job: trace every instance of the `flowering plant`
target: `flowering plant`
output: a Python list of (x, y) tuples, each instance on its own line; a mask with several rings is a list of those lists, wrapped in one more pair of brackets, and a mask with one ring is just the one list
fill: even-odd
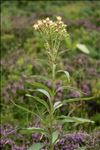
[[(61, 42), (66, 38), (68, 37), (68, 32), (67, 34), (66, 26), (62, 20), (63, 19), (59, 16), (58, 16), (56, 21), (53, 21), (48, 18), (41, 20), (37, 21), (37, 23), (33, 26), (35, 30), (39, 32), (44, 42), (45, 50), (45, 52), (48, 58), (48, 62), (50, 67), (52, 71), (52, 76), (50, 80), (52, 84), (50, 88), (43, 84), (35, 82), (30, 84), (34, 87), (34, 89), (30, 91), (35, 93), (36, 91), (36, 96), (29, 93), (25, 95), (27, 96), (31, 99), (33, 99), (44, 106), (44, 108), (42, 114), (40, 113), (42, 115), (39, 115), (35, 112), (22, 107), (17, 105), (18, 107), (35, 115), (40, 119), (42, 126), (43, 127), (32, 127), (25, 129), (30, 132), (35, 132), (40, 133), (46, 137), (47, 138), (47, 142), (45, 146), (43, 143), (36, 143), (32, 145), (30, 149), (33, 149), (38, 150), (46, 146), (47, 149), (50, 150), (54, 150), (54, 147), (57, 142), (58, 142), (59, 138), (59, 128), (58, 124), (62, 125), (62, 124), (70, 122), (83, 123), (89, 122), (93, 123), (94, 122), (87, 119), (85, 119), (74, 117), (66, 116), (62, 115), (58, 116), (57, 114), (57, 110), (64, 105), (64, 104), (81, 100), (89, 100), (89, 98), (77, 98), (64, 100), (55, 102), (55, 96), (58, 91), (62, 89), (62, 90), (67, 89), (76, 89), (65, 84), (57, 89), (55, 87), (57, 73), (64, 73), (66, 76), (69, 83), (70, 81), (70, 76), (68, 72), (63, 70), (58, 70), (57, 63), (57, 59), (60, 54), (60, 50), (59, 50)], [(44, 98), (40, 98), (37, 93), (40, 93), (44, 95), (46, 97)], [(39, 75), (36, 76), (35, 74), (35, 77), (39, 77), (45, 80), (48, 77), (44, 77)], [(39, 109), (37, 106), (38, 111), (39, 113)]]

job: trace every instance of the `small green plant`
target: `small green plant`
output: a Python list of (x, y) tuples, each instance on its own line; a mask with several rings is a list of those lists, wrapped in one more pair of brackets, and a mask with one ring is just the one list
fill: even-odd
[[(31, 127), (24, 130), (26, 130), (30, 132), (35, 132), (43, 134), (48, 139), (48, 143), (49, 144), (45, 145), (42, 143), (37, 143), (32, 145), (29, 149), (30, 150), (38, 150), (45, 146), (46, 146), (48, 150), (54, 150), (54, 147), (57, 142), (59, 139), (59, 128), (57, 128), (57, 127), (59, 123), (62, 127), (62, 124), (71, 122), (80, 123), (92, 123), (94, 122), (87, 119), (85, 119), (74, 117), (66, 116), (62, 115), (58, 116), (57, 110), (65, 104), (68, 103), (84, 100), (88, 100), (91, 98), (77, 98), (64, 100), (56, 102), (55, 101), (55, 96), (58, 91), (62, 89), (62, 90), (67, 89), (77, 89), (69, 86), (71, 85), (64, 85), (60, 87), (60, 88), (56, 90), (55, 86), (57, 73), (58, 74), (63, 72), (66, 76), (68, 83), (70, 82), (70, 76), (68, 72), (63, 70), (59, 70), (57, 64), (57, 60), (61, 52), (59, 49), (62, 41), (69, 36), (66, 29), (66, 26), (62, 20), (63, 19), (59, 16), (58, 16), (56, 21), (53, 21), (48, 18), (41, 20), (40, 20), (33, 26), (35, 30), (39, 32), (44, 42), (45, 50), (45, 54), (47, 55), (49, 67), (51, 68), (52, 75), (50, 80), (52, 84), (52, 88), (48, 88), (46, 85), (39, 83), (36, 82), (32, 83), (33, 87), (34, 87), (33, 92), (35, 93), (36, 91), (36, 96), (33, 96), (31, 93), (25, 95), (33, 99), (39, 103), (43, 105), (44, 109), (41, 116), (41, 113), (40, 115), (35, 112), (22, 107), (23, 106), (18, 106), (16, 103), (15, 105), (20, 108), (35, 115), (40, 119), (42, 125), (41, 129), (40, 127)], [(37, 75), (33, 76), (39, 78), (46, 80), (48, 80), (48, 77), (46, 77), (38, 75), (36, 76)], [(37, 93), (39, 93), (43, 94), (45, 98), (40, 98)], [(39, 108), (37, 108), (38, 110), (39, 113)]]

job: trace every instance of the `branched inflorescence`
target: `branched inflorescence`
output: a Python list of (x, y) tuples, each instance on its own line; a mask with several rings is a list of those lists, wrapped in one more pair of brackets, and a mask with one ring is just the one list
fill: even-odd
[(66, 28), (68, 26), (61, 20), (63, 19), (59, 16), (56, 17), (57, 20), (55, 21), (53, 21), (48, 18), (40, 20), (38, 20), (36, 24), (33, 25), (33, 26), (35, 29), (36, 30), (40, 33), (44, 41), (45, 49), (48, 51), (46, 51), (50, 59), (52, 59), (53, 62), (55, 62), (56, 58), (57, 57), (59, 48), (61, 41), (65, 39), (68, 35)]

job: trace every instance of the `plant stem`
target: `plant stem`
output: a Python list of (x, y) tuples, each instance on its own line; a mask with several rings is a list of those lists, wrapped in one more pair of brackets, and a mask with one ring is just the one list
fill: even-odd
[(52, 100), (54, 100), (54, 96), (55, 86), (55, 73), (56, 65), (57, 64), (53, 63), (52, 70), (52, 86), (53, 96)]
[(52, 66), (52, 91), (53, 95), (52, 93), (51, 103), (51, 107), (50, 120), (50, 140), (49, 138), (50, 146), (50, 150), (54, 150), (54, 145), (52, 141), (53, 129), (53, 122), (54, 118), (53, 113), (53, 107), (54, 99), (55, 85), (55, 74), (56, 64), (53, 63)]
[(53, 120), (52, 115), (51, 113), (50, 120), (50, 140), (49, 138), (50, 146), (50, 150), (54, 150), (53, 149), (52, 137), (53, 131), (53, 122), (52, 118)]

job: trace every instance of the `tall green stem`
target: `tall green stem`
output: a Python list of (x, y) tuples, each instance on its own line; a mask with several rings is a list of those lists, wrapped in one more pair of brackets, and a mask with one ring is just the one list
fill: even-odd
[(55, 75), (56, 65), (57, 64), (53, 63), (52, 68), (52, 86), (53, 98), (54, 101), (54, 94), (55, 90), (54, 92), (55, 88)]
[(52, 94), (53, 92), (52, 96), (51, 101), (52, 106), (51, 107), (50, 120), (50, 140), (49, 138), (50, 146), (50, 150), (54, 150), (54, 145), (52, 141), (53, 129), (53, 122), (54, 118), (53, 113), (53, 107), (54, 99), (55, 85), (55, 74), (56, 64), (53, 63), (52, 66)]

